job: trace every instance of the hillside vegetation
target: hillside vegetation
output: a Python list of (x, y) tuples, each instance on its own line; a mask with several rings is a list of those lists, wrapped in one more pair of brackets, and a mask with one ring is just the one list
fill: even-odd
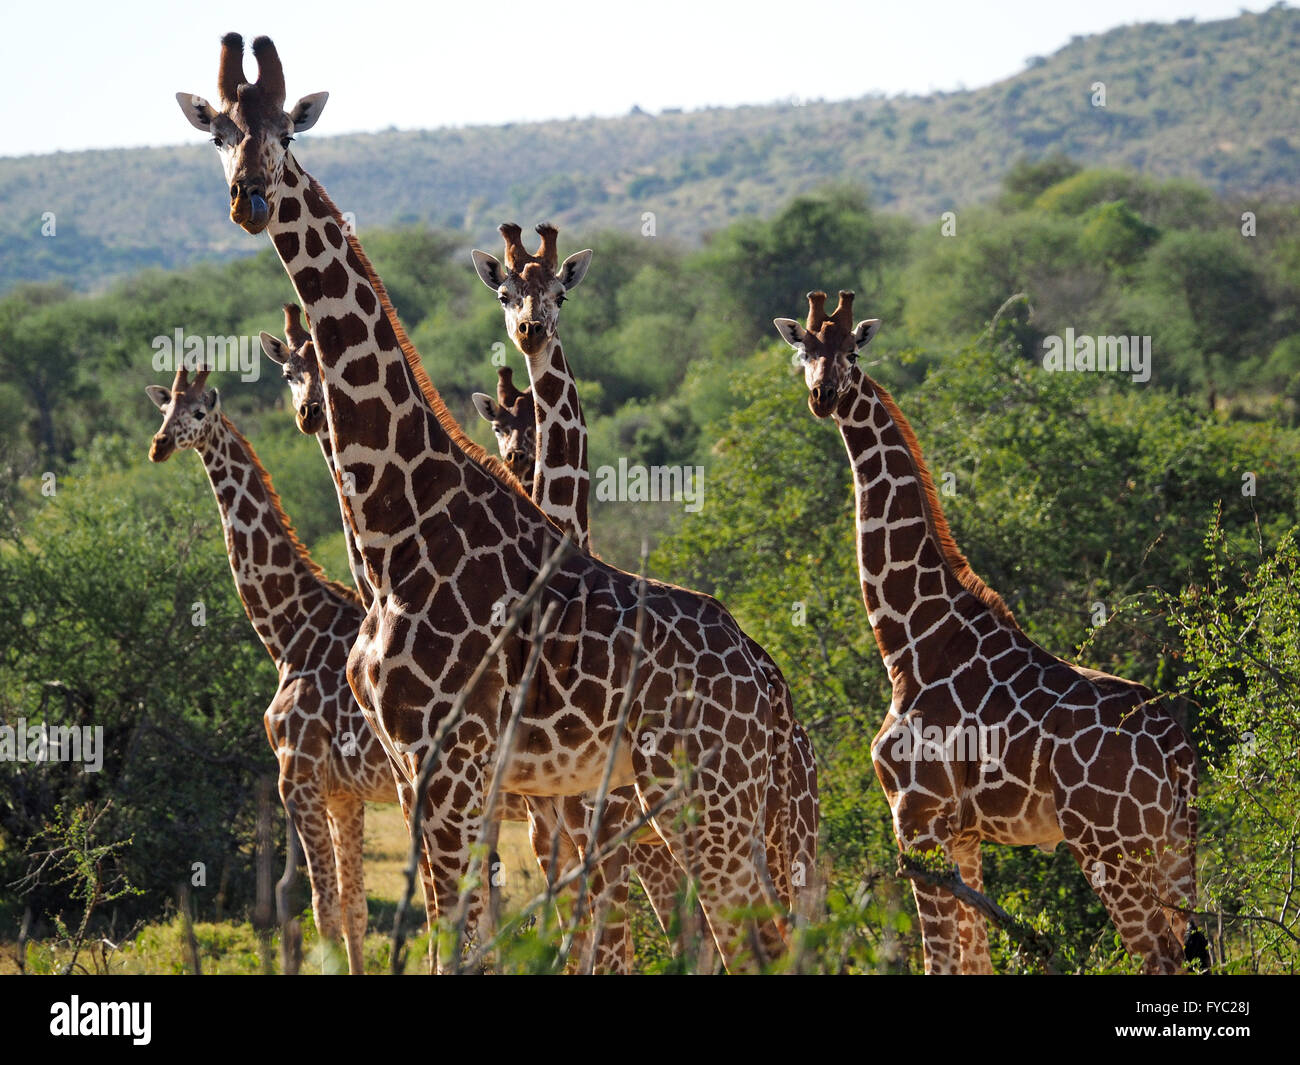
[[(547, 217), (564, 227), (641, 234), (651, 212), (658, 237), (693, 244), (742, 216), (767, 217), (793, 196), (835, 181), (866, 190), (876, 206), (919, 221), (994, 197), (1009, 160), (1065, 153), (1087, 165), (1136, 169), (1156, 178), (1187, 178), (1235, 202), (1270, 193), (1292, 196), (1300, 169), (1300, 91), (1293, 74), (1300, 42), (1300, 12), (1279, 7), (1218, 22), (1134, 25), (1076, 40), (1013, 77), (978, 90), (896, 98), (882, 96), (518, 125), (302, 138), (299, 149), (342, 209), (354, 213), (361, 231), (423, 224), (456, 233), (462, 243), (489, 240), (501, 219)], [(111, 277), (154, 266), (168, 268), (249, 254), (260, 246), (226, 222), (220, 170), (209, 146), (197, 145), (0, 159), (0, 290), (26, 280), (61, 279), (79, 289), (96, 289)], [(158, 86), (159, 93), (212, 91), (208, 84)], [(172, 137), (181, 142), (191, 133), (178, 112)], [(54, 212), (55, 236), (42, 236), (44, 213)], [(1105, 106), (1093, 106), (1097, 82), (1105, 85)]]

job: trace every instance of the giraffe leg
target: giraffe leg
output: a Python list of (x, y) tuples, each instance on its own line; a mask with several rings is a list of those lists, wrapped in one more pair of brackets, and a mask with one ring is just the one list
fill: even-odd
[[(652, 822), (680, 867), (699, 882), (701, 903), (721, 957), (729, 971), (752, 970), (783, 955), (786, 947), (784, 924), (768, 914), (781, 900), (772, 898), (766, 860), (765, 809), (768, 779), (765, 769), (756, 775), (752, 761), (742, 758), (740, 743), (715, 747), (714, 756), (699, 771), (692, 796), (676, 794)], [(645, 811), (668, 798), (677, 771), (668, 754), (636, 748), (633, 752), (637, 793)], [(699, 756), (689, 760), (698, 766)], [(759, 750), (767, 748), (764, 737)]]
[(338, 871), (338, 880), (348, 957), (349, 973), (353, 975), (364, 974), (364, 939), (368, 923), (362, 855), (364, 828), (364, 804), (361, 799), (349, 796), (332, 801), (329, 809), (330, 825)]
[(311, 889), (313, 914), (319, 937), (328, 957), (330, 949), (342, 949), (340, 900), (338, 890), (338, 873), (327, 803), (314, 779), (295, 779), (292, 764), (287, 771), (281, 770), (280, 792), (287, 811), (292, 811), (292, 817), (307, 865)]
[[(429, 863), (427, 846), (421, 848), (418, 864), (421, 890), (427, 919), (429, 915), (435, 913), (434, 906), (435, 892), (432, 871)], [(409, 839), (413, 804), (412, 794), (413, 786), (404, 776), (395, 773), (395, 782), (399, 805), (402, 812)], [(428, 962), (429, 970), (433, 971), (436, 964), (436, 946), (435, 924), (429, 924), (431, 932), (429, 941)]]
[(1127, 952), (1143, 958), (1143, 972), (1147, 974), (1172, 974), (1181, 971), (1183, 959), (1181, 938), (1163, 909), (1153, 901), (1154, 890), (1159, 881), (1151, 863), (1126, 857), (1119, 849), (1092, 844), (1080, 845), (1067, 840), (1067, 845), (1098, 896), (1102, 900)]
[[(551, 885), (581, 862), (580, 845), (574, 838), (561, 812), (562, 798), (526, 797), (530, 842), (545, 883)], [(560, 928), (568, 927), (579, 898), (580, 884), (574, 883), (558, 890), (555, 897), (555, 912)], [(575, 934), (573, 953), (579, 958), (584, 957), (588, 949), (585, 928), (579, 928)]]
[[(1060, 743), (1052, 761), (1059, 824), (1066, 843), (1099, 898), (1103, 901), (1128, 953), (1142, 957), (1144, 973), (1173, 973), (1181, 970), (1184, 961), (1183, 940), (1187, 918), (1164, 905), (1185, 900), (1168, 896), (1182, 884), (1194, 888), (1194, 870), (1185, 864), (1190, 846), (1191, 816), (1186, 780), (1180, 780), (1177, 760), (1169, 759), (1160, 778), (1148, 770), (1131, 773), (1128, 789), (1118, 793), (1089, 778), (1093, 773), (1133, 759), (1133, 737), (1111, 732), (1103, 736), (1090, 762), (1082, 763), (1072, 744)], [(1181, 855), (1184, 859), (1184, 875), (1170, 878), (1171, 867)], [(1184, 758), (1190, 763), (1190, 748)]]
[(684, 872), (674, 859), (669, 848), (661, 842), (635, 844), (631, 849), (631, 868), (640, 882), (661, 929), (667, 937), (674, 957), (685, 955), (690, 959), (692, 971), (703, 973), (712, 972), (716, 964), (716, 949), (709, 932), (707, 920), (685, 877)]
[[(420, 804), (423, 811), (422, 827), (433, 889), (430, 911), (430, 943), (436, 969), (440, 974), (456, 972), (461, 959), (450, 955), (455, 933), (454, 923), (459, 919), (463, 883), (471, 868), (474, 844), (478, 841), (485, 792), (482, 764), (472, 753), (475, 749), (469, 737), (452, 732)], [(476, 945), (485, 892), (480, 885), (465, 896), (463, 945), (471, 949)]]
[[(630, 846), (625, 840), (604, 854), (593, 864), (590, 888), (590, 918), (592, 930), (589, 956), (583, 956), (582, 971), (600, 974), (622, 974), (630, 972), (632, 967), (632, 941), (627, 915), (627, 904)], [(603, 850), (607, 841), (635, 822), (641, 812), (632, 789), (621, 789), (608, 795), (600, 829), (593, 833), (589, 825), (586, 830), (587, 846)], [(574, 805), (586, 816), (586, 808), (579, 802), (565, 807), (567, 812)]]
[[(921, 926), (926, 975), (957, 974), (961, 971), (961, 954), (959, 934), (959, 905), (950, 892), (912, 880), (912, 886)], [(901, 849), (906, 853), (919, 855), (939, 849), (951, 863), (953, 857), (948, 821), (942, 811), (936, 812), (932, 802), (921, 804), (910, 803), (905, 793), (898, 801), (894, 814), (895, 832)], [(892, 804), (895, 796), (889, 795)]]
[[(987, 975), (993, 973), (989, 949), (986, 921), (982, 915), (970, 907), (959, 903), (958, 914), (958, 932), (961, 955), (961, 973)], [(954, 842), (953, 851), (963, 883), (978, 891), (983, 891), (980, 839), (975, 836), (962, 836)]]

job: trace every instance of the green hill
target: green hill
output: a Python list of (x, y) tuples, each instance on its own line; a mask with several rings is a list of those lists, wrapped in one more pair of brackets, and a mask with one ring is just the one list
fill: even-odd
[[(1075, 40), (1049, 58), (1035, 58), (1013, 78), (974, 91), (763, 106), (487, 127), (302, 138), (301, 157), (362, 228), (426, 223), (487, 241), (506, 216), (529, 224), (545, 217), (569, 228), (641, 231), (644, 212), (654, 212), (657, 235), (693, 242), (742, 215), (770, 215), (793, 195), (830, 182), (866, 188), (877, 206), (921, 220), (947, 209), (990, 199), (1013, 159), (1065, 153), (1087, 165), (1122, 167), (1156, 176), (1189, 178), (1224, 196), (1289, 193), (1300, 171), (1300, 90), (1292, 75), (1300, 34), (1300, 12), (1281, 8), (1212, 23), (1138, 24)], [(261, 247), (227, 222), (219, 169), (209, 147), (197, 146), (84, 152), (0, 159), (0, 290), (23, 280), (63, 278), (79, 288), (97, 288), (105, 278), (154, 265), (169, 267), (249, 253)], [(43, 212), (55, 212), (56, 236), (41, 236)], [(158, 130), (160, 139), (188, 133), (179, 113), (174, 128)], [(1105, 85), (1105, 106), (1093, 106), (1096, 82)]]

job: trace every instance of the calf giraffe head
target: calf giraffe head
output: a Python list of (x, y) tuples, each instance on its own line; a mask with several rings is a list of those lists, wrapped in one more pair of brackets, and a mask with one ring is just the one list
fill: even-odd
[(810, 309), (805, 326), (792, 319), (778, 318), (774, 322), (779, 333), (798, 354), (809, 390), (809, 407), (815, 417), (824, 418), (830, 415), (851, 383), (850, 366), (856, 363), (860, 351), (869, 344), (880, 326), (879, 319), (867, 319), (854, 326), (852, 322), (853, 291), (841, 291), (836, 308), (829, 318), (825, 313), (826, 292), (816, 291), (807, 294)]
[(508, 367), (498, 368), (498, 384), (496, 401), (484, 393), (473, 393), (473, 403), (480, 416), (490, 423), (497, 439), (500, 452), (510, 469), (531, 495), (535, 459), (536, 433), (534, 399), (531, 390), (520, 391), (514, 384), (512, 370)]
[(315, 347), (300, 318), (300, 309), (296, 304), (286, 303), (283, 307), (285, 318), (285, 338), (283, 342), (265, 331), (260, 335), (263, 352), (282, 369), (283, 376), (289, 385), (298, 428), (303, 434), (314, 435), (323, 429), (326, 423), (323, 384)]
[(312, 128), (322, 111), (329, 93), (321, 92), (302, 97), (290, 112), (284, 111), (285, 85), (281, 63), (272, 40), (262, 35), (254, 40), (252, 49), (258, 65), (258, 81), (249, 83), (243, 73), (243, 38), (230, 32), (222, 38), (218, 78), (220, 107), (214, 107), (199, 95), (181, 92), (175, 95), (188, 121), (202, 132), (209, 133), (220, 154), (229, 189), (231, 220), (252, 234), (260, 233), (268, 225), (284, 171), (284, 161), (294, 134)]
[(164, 462), (176, 449), (195, 448), (211, 433), (220, 416), (220, 402), (217, 390), (204, 388), (209, 370), (200, 370), (191, 382), (188, 378), (188, 371), (180, 368), (170, 389), (156, 385), (147, 386), (145, 393), (164, 414), (162, 426), (152, 439), (149, 457), (152, 462)]
[(589, 249), (574, 253), (559, 265), (556, 241), (559, 230), (545, 222), (535, 228), (542, 241), (535, 255), (530, 255), (522, 244), (520, 227), (513, 223), (504, 223), (498, 228), (505, 241), (505, 267), (493, 256), (478, 250), (471, 252), (477, 273), (486, 285), (494, 290), (505, 311), (507, 328), (513, 342), (525, 356), (538, 355), (555, 336), (559, 310), (568, 292), (579, 284), (585, 276), (593, 252)]

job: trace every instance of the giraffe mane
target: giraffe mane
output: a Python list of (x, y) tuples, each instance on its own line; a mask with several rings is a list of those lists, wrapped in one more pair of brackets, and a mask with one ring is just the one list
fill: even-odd
[(221, 416), (224, 427), (242, 446), (250, 459), (255, 473), (260, 480), (266, 492), (274, 518), (279, 524), (292, 549), (317, 581), (334, 594), (364, 610), (364, 605), (357, 591), (328, 577), (297, 536), (291, 520), (283, 508), (279, 494), (274, 487), (270, 476), (251, 444), (223, 412)]
[(919, 443), (908, 421), (888, 391), (875, 380), (864, 374), (888, 414), (899, 430), (913, 461), (922, 489), (922, 497), (927, 526), (939, 546), (942, 556), (961, 586), (973, 595), (1003, 621), (1018, 627), (1012, 612), (998, 593), (984, 582), (973, 570), (955, 542), (943, 512), (930, 471), (924, 460)]
[(531, 500), (519, 481), (504, 463), (472, 440), (452, 414), (425, 371), (417, 351), (409, 339), (382, 282), (355, 236), (344, 222), (342, 215), (321, 184), (308, 174), (310, 186), (328, 210), (345, 235), (349, 247), (356, 256), (379, 300), (380, 306), (399, 342), (401, 350), (417, 386), (448, 437), (473, 461), (482, 467), (505, 486), (524, 498)]

